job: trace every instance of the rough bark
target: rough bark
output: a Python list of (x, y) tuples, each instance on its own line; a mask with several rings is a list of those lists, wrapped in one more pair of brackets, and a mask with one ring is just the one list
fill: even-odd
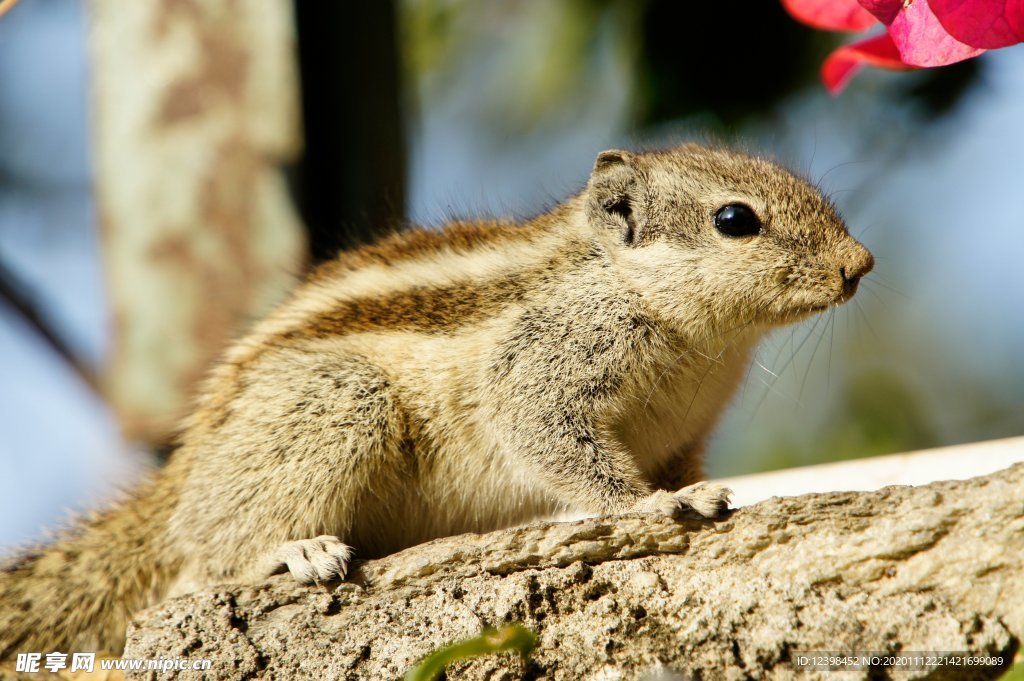
[[(485, 534), (446, 538), (360, 565), (349, 583), (302, 589), (283, 577), (252, 587), (225, 586), (164, 603), (141, 614), (131, 628), (125, 657), (211, 657), (213, 678), (304, 678), (379, 679), (399, 677), (423, 655), (449, 642), (478, 633), (483, 626), (520, 621), (539, 633), (540, 645), (526, 664), (507, 653), (449, 666), (448, 679), (631, 679), (655, 669), (676, 670), (686, 678), (790, 678), (795, 672), (792, 661), (800, 651), (952, 651), (1013, 656), (1024, 631), (1024, 463), (990, 476), (918, 487), (889, 487), (876, 492), (815, 494), (767, 500), (714, 521), (674, 521), (642, 515), (597, 518), (567, 523), (542, 523)], [(842, 678), (995, 678), (1000, 669), (987, 667), (896, 672), (862, 670)], [(801, 674), (802, 679), (828, 676), (820, 671)]]

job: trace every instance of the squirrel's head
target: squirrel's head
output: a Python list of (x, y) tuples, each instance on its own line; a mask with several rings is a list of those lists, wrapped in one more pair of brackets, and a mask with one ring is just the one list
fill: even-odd
[(873, 257), (865, 247), (851, 237), (833, 205), (816, 188), (771, 161), (731, 151), (690, 145), (647, 154), (613, 150), (599, 153), (585, 195), (587, 220), (609, 249), (623, 273), (659, 312), (685, 325), (706, 326), (705, 331), (725, 332), (733, 328), (784, 324), (849, 300), (861, 279), (873, 266)]

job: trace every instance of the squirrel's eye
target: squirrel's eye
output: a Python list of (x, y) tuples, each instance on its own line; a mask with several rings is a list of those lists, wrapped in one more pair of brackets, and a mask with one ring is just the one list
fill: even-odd
[(723, 234), (732, 237), (750, 236), (758, 234), (762, 228), (762, 224), (752, 209), (742, 204), (729, 204), (719, 209), (714, 216), (714, 223), (717, 230)]

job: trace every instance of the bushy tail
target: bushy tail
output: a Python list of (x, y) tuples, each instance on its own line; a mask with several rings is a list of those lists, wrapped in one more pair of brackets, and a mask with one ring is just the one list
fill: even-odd
[(164, 545), (167, 512), (174, 501), (154, 482), (129, 499), (84, 521), (51, 544), (24, 553), (0, 566), (0, 660), (10, 660), (20, 652), (97, 652), (120, 653), (123, 648), (126, 627), (133, 613), (159, 600), (177, 567)]

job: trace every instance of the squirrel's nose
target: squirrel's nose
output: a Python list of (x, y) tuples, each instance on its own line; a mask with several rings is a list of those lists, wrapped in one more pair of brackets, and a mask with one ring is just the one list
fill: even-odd
[(874, 257), (869, 251), (858, 243), (855, 250), (844, 264), (840, 268), (840, 273), (843, 280), (843, 285), (845, 290), (848, 294), (852, 294), (855, 290), (860, 279), (865, 275), (871, 271), (874, 265)]

